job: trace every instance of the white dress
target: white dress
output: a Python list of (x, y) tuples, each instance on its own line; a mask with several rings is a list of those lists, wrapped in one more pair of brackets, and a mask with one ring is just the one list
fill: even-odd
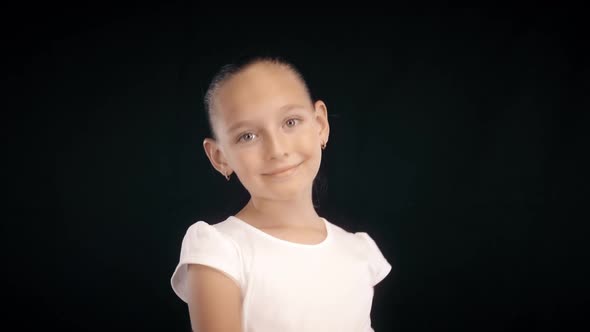
[(196, 263), (206, 265), (219, 270), (235, 281), (242, 291), (243, 325), (245, 332), (315, 332), (338, 331), (365, 332), (372, 331), (370, 314), (373, 297), (373, 287), (387, 276), (391, 270), (391, 266), (381, 252), (373, 239), (365, 232), (350, 233), (322, 218), (327, 230), (327, 237), (322, 243), (310, 245), (294, 243), (274, 237), (231, 215), (222, 222), (212, 225), (200, 220), (189, 227), (183, 239), (179, 262), (171, 278), (172, 288), (183, 301), (187, 302), (187, 287), (186, 282), (187, 264)]

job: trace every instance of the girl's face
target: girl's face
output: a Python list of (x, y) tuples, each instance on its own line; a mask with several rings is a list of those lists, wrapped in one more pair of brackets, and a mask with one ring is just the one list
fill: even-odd
[(213, 125), (219, 141), (208, 139), (204, 140), (204, 148), (213, 166), (224, 175), (233, 171), (250, 194), (254, 197), (277, 200), (286, 200), (307, 193), (311, 194), (312, 183), (319, 170), (321, 159), (321, 144), (328, 141), (329, 131), (326, 106), (320, 101), (312, 103), (302, 82), (292, 71), (285, 67), (270, 63), (257, 63), (248, 67), (224, 83), (219, 89), (213, 101)]

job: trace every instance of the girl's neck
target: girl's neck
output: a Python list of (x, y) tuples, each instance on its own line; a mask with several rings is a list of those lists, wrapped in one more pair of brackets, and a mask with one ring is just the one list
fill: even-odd
[(252, 197), (243, 209), (234, 216), (245, 221), (254, 226), (259, 228), (288, 227), (313, 227), (319, 225), (320, 218), (315, 209), (312, 202), (311, 197), (302, 197), (301, 199), (285, 201), (271, 200)]

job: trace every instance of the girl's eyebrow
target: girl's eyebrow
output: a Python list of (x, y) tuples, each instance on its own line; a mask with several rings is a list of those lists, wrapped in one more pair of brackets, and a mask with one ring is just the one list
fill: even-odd
[(288, 104), (283, 106), (278, 110), (281, 111), (284, 113), (285, 113), (291, 110), (296, 109), (300, 109), (298, 108), (304, 109), (305, 107), (305, 106), (297, 104)]
[(249, 121), (245, 120), (247, 121), (240, 121), (232, 125), (227, 131), (229, 133), (231, 133), (242, 127), (243, 127), (249, 124)]
[[(286, 113), (293, 110), (298, 109), (305, 109), (305, 106), (297, 104), (287, 104), (279, 108), (279, 112)], [(247, 120), (243, 120), (245, 121), (239, 121), (231, 125), (227, 131), (229, 133), (231, 133), (236, 130), (247, 125), (251, 122)]]

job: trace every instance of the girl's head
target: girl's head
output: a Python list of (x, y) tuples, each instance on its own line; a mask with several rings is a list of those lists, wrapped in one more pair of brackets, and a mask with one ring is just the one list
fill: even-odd
[[(299, 71), (291, 64), (281, 58), (257, 57), (237, 64), (224, 66), (211, 82), (205, 98), (205, 105), (213, 138), (206, 138), (203, 143), (205, 151), (214, 168), (225, 176), (235, 173), (244, 187), (254, 197), (277, 200), (287, 200), (311, 193), (313, 182), (319, 170), (323, 144), (327, 143), (329, 135), (329, 128), (326, 105), (320, 100), (314, 102), (311, 97), (307, 85)], [(279, 172), (285, 169), (290, 169), (285, 172)]]

